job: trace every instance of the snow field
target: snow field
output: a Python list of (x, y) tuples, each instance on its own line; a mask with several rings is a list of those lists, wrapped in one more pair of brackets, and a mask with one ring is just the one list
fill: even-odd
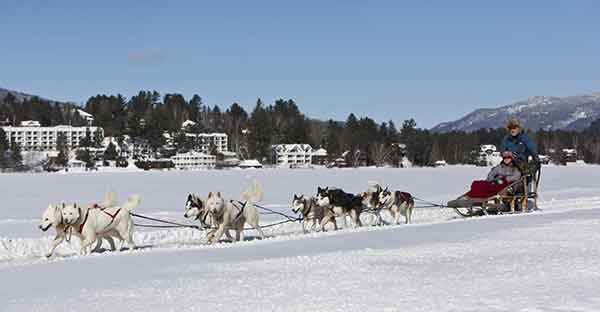
[[(116, 190), (122, 202), (131, 192), (140, 194), (143, 202), (135, 212), (185, 223), (194, 223), (183, 218), (183, 205), (188, 192), (195, 192), (203, 196), (211, 190), (219, 190), (236, 199), (255, 177), (264, 186), (265, 198), (261, 205), (289, 214), (293, 192), (313, 195), (317, 186), (337, 186), (351, 192), (366, 191), (368, 181), (376, 181), (435, 202), (443, 202), (462, 194), (472, 180), (485, 175), (487, 168), (453, 167), (430, 169), (278, 170), (75, 174), (67, 175), (0, 175), (0, 182), (6, 194), (0, 199), (0, 280), (9, 282), (11, 286), (0, 289), (0, 302), (6, 311), (69, 311), (84, 306), (90, 311), (106, 310), (193, 311), (212, 309), (249, 311), (528, 311), (598, 311), (600, 307), (596, 289), (600, 282), (600, 250), (598, 246), (600, 217), (600, 166), (544, 167), (540, 213), (461, 219), (448, 209), (416, 209), (412, 225), (352, 228), (334, 232), (302, 234), (299, 224), (286, 224), (266, 229), (267, 240), (250, 239), (240, 243), (222, 243), (207, 247), (203, 233), (192, 229), (137, 229), (134, 239), (140, 248), (134, 251), (97, 253), (84, 257), (76, 255), (79, 244), (75, 237), (70, 245), (63, 242), (52, 259), (42, 257), (49, 247), (54, 232), (43, 233), (36, 228), (47, 203), (70, 200), (88, 203), (100, 200), (107, 189)], [(281, 219), (276, 215), (261, 216), (261, 225)]]

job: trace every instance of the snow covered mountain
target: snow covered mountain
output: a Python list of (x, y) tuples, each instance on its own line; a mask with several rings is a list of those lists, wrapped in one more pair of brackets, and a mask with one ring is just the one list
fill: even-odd
[(528, 128), (536, 130), (541, 129), (549, 130), (553, 129), (576, 130), (582, 130), (590, 125), (590, 123), (600, 118), (600, 92), (587, 95), (560, 97), (535, 96), (513, 104), (493, 109), (478, 109), (462, 118), (455, 121), (441, 123), (431, 129), (434, 132), (465, 131), (469, 132), (484, 128), (492, 128), (503, 127), (509, 117), (514, 116), (520, 119)]
[(28, 99), (33, 97), (35, 96), (31, 95), (16, 91), (7, 89), (0, 87), (0, 101), (1, 101), (9, 94), (11, 94), (16, 97), (18, 101), (23, 101), (21, 100)]

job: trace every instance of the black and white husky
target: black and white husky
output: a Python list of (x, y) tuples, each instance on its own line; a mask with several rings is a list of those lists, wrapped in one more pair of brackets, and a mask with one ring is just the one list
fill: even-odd
[[(345, 222), (345, 216), (348, 215), (352, 218), (355, 227), (362, 226), (360, 215), (363, 209), (363, 200), (362, 196), (358, 196), (353, 194), (347, 193), (339, 189), (329, 189), (328, 187), (324, 188), (318, 187), (316, 199), (319, 206), (333, 210), (332, 211), (334, 216), (339, 217), (343, 217)], [(324, 218), (321, 222), (321, 228), (330, 220)]]
[[(206, 205), (206, 200), (203, 198), (195, 194), (189, 194), (186, 200), (184, 218), (193, 218), (199, 221), (202, 228), (208, 230), (207, 237), (213, 236), (216, 230), (217, 225), (209, 211)], [(233, 241), (233, 238), (228, 230), (224, 232), (228, 239)]]
[(398, 191), (389, 191), (387, 188), (379, 193), (379, 203), (382, 209), (389, 209), (392, 215), (395, 224), (400, 224), (400, 216), (404, 216), (406, 225), (411, 223), (413, 208), (414, 210), (414, 201), (413, 197), (410, 193)]
[(330, 209), (325, 208), (318, 205), (315, 197), (306, 197), (303, 195), (299, 196), (295, 194), (292, 203), (292, 211), (297, 214), (299, 213), (303, 216), (302, 224), (303, 232), (306, 233), (308, 232), (307, 226), (310, 224), (310, 230), (315, 230), (315, 228), (318, 224), (321, 230), (325, 230), (321, 225), (321, 221), (324, 219), (330, 220), (324, 223), (324, 225), (328, 222), (333, 223), (334, 231), (338, 229), (335, 217)]

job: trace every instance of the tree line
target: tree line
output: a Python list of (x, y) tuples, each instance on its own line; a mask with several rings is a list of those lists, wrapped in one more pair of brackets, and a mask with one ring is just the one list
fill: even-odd
[[(365, 165), (387, 165), (398, 166), (404, 156), (416, 166), (431, 166), (439, 159), (451, 164), (475, 163), (481, 144), (493, 144), (498, 146), (507, 132), (504, 128), (482, 129), (470, 133), (459, 131), (438, 134), (419, 127), (414, 119), (406, 118), (399, 127), (391, 120), (379, 123), (368, 117), (358, 117), (351, 112), (344, 121), (329, 120), (325, 121), (310, 118), (301, 112), (297, 103), (292, 99), (279, 99), (268, 105), (259, 98), (249, 112), (237, 102), (225, 107), (207, 105), (199, 95), (194, 95), (188, 100), (182, 94), (173, 93), (161, 94), (156, 91), (141, 91), (128, 98), (120, 94), (112, 95), (101, 94), (90, 97), (82, 108), (94, 117), (93, 125), (103, 127), (106, 136), (113, 136), (121, 143), (124, 136), (146, 143), (154, 154), (162, 157), (177, 152), (190, 151), (197, 143), (195, 137), (185, 133), (223, 132), (229, 135), (229, 149), (246, 158), (255, 158), (265, 163), (271, 162), (271, 144), (306, 143), (316, 148), (322, 147), (327, 150), (330, 160), (343, 158), (348, 166)], [(62, 124), (85, 125), (85, 121), (77, 112), (78, 107), (72, 104), (47, 101), (36, 97), (20, 101), (10, 96), (0, 101), (0, 119), (15, 124), (23, 120), (38, 120), (44, 127)], [(587, 163), (600, 163), (600, 121), (596, 121), (588, 129), (582, 132), (555, 130), (542, 130), (530, 133), (538, 143), (541, 154), (557, 153), (564, 148), (575, 148)], [(0, 150), (4, 163), (10, 153), (11, 147), (2, 145), (0, 140)], [(165, 149), (166, 140), (163, 133), (169, 133), (173, 139), (171, 148)], [(113, 145), (110, 149), (108, 159), (117, 158)], [(187, 129), (182, 129), (182, 123), (187, 120), (194, 121)], [(81, 158), (88, 159), (82, 152)]]

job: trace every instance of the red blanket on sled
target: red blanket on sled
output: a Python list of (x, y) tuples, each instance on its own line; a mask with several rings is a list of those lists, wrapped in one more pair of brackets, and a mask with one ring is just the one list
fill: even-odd
[(500, 184), (490, 181), (481, 180), (479, 181), (474, 181), (473, 180), (470, 191), (466, 194), (470, 197), (475, 198), (486, 198), (495, 195), (500, 191), (505, 188), (508, 184), (504, 182)]

